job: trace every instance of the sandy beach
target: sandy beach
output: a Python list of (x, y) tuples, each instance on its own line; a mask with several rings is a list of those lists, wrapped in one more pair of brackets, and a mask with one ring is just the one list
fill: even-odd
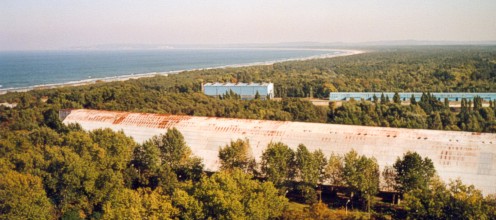
[[(27, 87), (15, 88), (6, 88), (2, 89), (0, 86), (0, 95), (5, 94), (9, 92), (24, 92), (32, 90), (37, 90), (58, 88), (70, 86), (78, 86), (94, 84), (100, 82), (105, 82), (124, 81), (132, 79), (136, 79), (148, 77), (153, 77), (158, 75), (165, 76), (172, 74), (177, 74), (181, 72), (190, 71), (203, 70), (216, 69), (231, 68), (252, 66), (271, 65), (282, 62), (293, 61), (300, 61), (316, 59), (320, 59), (355, 55), (364, 53), (367, 51), (357, 50), (327, 49), (306, 49), (302, 48), (299, 50), (307, 50), (330, 51), (338, 51), (343, 52), (338, 54), (324, 54), (320, 55), (301, 58), (289, 59), (285, 59), (262, 62), (258, 62), (243, 64), (237, 64), (221, 66), (216, 66), (207, 68), (193, 69), (180, 70), (164, 72), (155, 72), (135, 74), (117, 76), (100, 78), (95, 78), (69, 82), (52, 84), (39, 85)], [(286, 48), (293, 50), (298, 50), (300, 49)], [(280, 50), (282, 48), (275, 48)]]

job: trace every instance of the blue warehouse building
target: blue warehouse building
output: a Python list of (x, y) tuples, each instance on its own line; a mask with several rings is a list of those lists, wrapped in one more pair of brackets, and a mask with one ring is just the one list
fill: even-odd
[(247, 100), (250, 99), (254, 99), (257, 92), (262, 100), (268, 98), (270, 99), (274, 97), (274, 87), (273, 83), (214, 83), (207, 83), (203, 86), (203, 90), (206, 95), (213, 96), (221, 96), (231, 91), (241, 96), (241, 99)]
[[(356, 100), (362, 100), (360, 99), (369, 100), (373, 100), (374, 95), (380, 99), (381, 95), (388, 96), (391, 100), (395, 94), (392, 92), (383, 92), (385, 93), (379, 92), (331, 92), (329, 98), (330, 101), (334, 101), (349, 100), (352, 98)], [(468, 100), (472, 100), (474, 98), (478, 96), (487, 101), (492, 100), (496, 100), (496, 93), (431, 93), (431, 95), (434, 95), (438, 100), (443, 101), (446, 97), (450, 101), (460, 101), (464, 98)], [(402, 101), (410, 100), (413, 95), (418, 102), (423, 94), (419, 92), (406, 92), (404, 93), (398, 93)]]

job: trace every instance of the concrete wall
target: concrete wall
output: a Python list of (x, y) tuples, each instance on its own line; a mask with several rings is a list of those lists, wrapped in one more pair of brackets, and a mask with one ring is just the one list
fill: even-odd
[(440, 177), (446, 181), (459, 178), (466, 184), (473, 184), (485, 194), (496, 193), (496, 134), (429, 130), (388, 128), (344, 125), (313, 123), (274, 121), (235, 119), (152, 114), (87, 110), (61, 110), (61, 116), (65, 115), (63, 123), (79, 123), (84, 129), (89, 130), (100, 128), (110, 128), (117, 131), (122, 130), (138, 142), (143, 142), (156, 135), (165, 133), (168, 128), (176, 127), (183, 134), (187, 143), (191, 148), (194, 154), (202, 158), (206, 169), (210, 171), (215, 171), (219, 169), (218, 151), (220, 146), (224, 146), (237, 138), (249, 138), (252, 152), (258, 162), (264, 150), (270, 142), (282, 142), (294, 149), (301, 143), (306, 145), (310, 151), (321, 149), (327, 157), (334, 153), (342, 155), (354, 149), (360, 154), (376, 158), (381, 170), (387, 165), (391, 165), (407, 151), (414, 151), (425, 157), (429, 157), (433, 162)]

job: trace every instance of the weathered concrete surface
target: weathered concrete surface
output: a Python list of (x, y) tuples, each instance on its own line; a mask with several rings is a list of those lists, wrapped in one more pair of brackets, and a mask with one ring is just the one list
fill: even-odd
[(404, 129), (312, 123), (237, 119), (151, 114), (90, 110), (73, 110), (61, 111), (61, 117), (64, 123), (79, 123), (84, 129), (89, 130), (101, 128), (110, 128), (117, 131), (122, 130), (140, 143), (145, 141), (155, 135), (162, 134), (169, 128), (175, 127), (183, 134), (187, 143), (191, 148), (194, 154), (202, 158), (206, 169), (210, 171), (215, 171), (219, 169), (218, 151), (220, 146), (224, 146), (232, 140), (239, 138), (249, 138), (254, 157), (259, 160), (264, 150), (270, 142), (282, 142), (294, 149), (301, 143), (306, 145), (310, 151), (320, 149), (329, 157), (331, 153), (344, 154), (354, 149), (360, 154), (375, 157), (380, 165), (381, 170), (387, 165), (392, 165), (396, 159), (408, 151), (414, 151), (425, 157), (431, 158), (440, 177), (446, 181), (459, 178), (466, 184), (473, 184), (485, 194), (496, 193), (496, 134), (415, 129)]

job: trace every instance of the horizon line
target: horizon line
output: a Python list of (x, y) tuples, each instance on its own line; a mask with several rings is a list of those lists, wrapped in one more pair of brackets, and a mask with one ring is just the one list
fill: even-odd
[(496, 40), (470, 41), (442, 40), (410, 40), (383, 40), (373, 41), (351, 42), (338, 41), (330, 42), (306, 41), (294, 41), (270, 43), (259, 43), (255, 42), (251, 43), (174, 43), (170, 44), (154, 43), (147, 44), (137, 43), (116, 43), (100, 44), (80, 46), (74, 46), (58, 48), (30, 49), (18, 49), (0, 50), (0, 52), (11, 52), (34, 51), (65, 51), (74, 50), (89, 51), (120, 50), (124, 51), (141, 50), (160, 50), (183, 49), (207, 49), (230, 48), (237, 49), (241, 46), (250, 49), (258, 48), (275, 47), (274, 49), (279, 49), (283, 47), (290, 49), (297, 49), (303, 47), (352, 47), (389, 46), (496, 46)]

